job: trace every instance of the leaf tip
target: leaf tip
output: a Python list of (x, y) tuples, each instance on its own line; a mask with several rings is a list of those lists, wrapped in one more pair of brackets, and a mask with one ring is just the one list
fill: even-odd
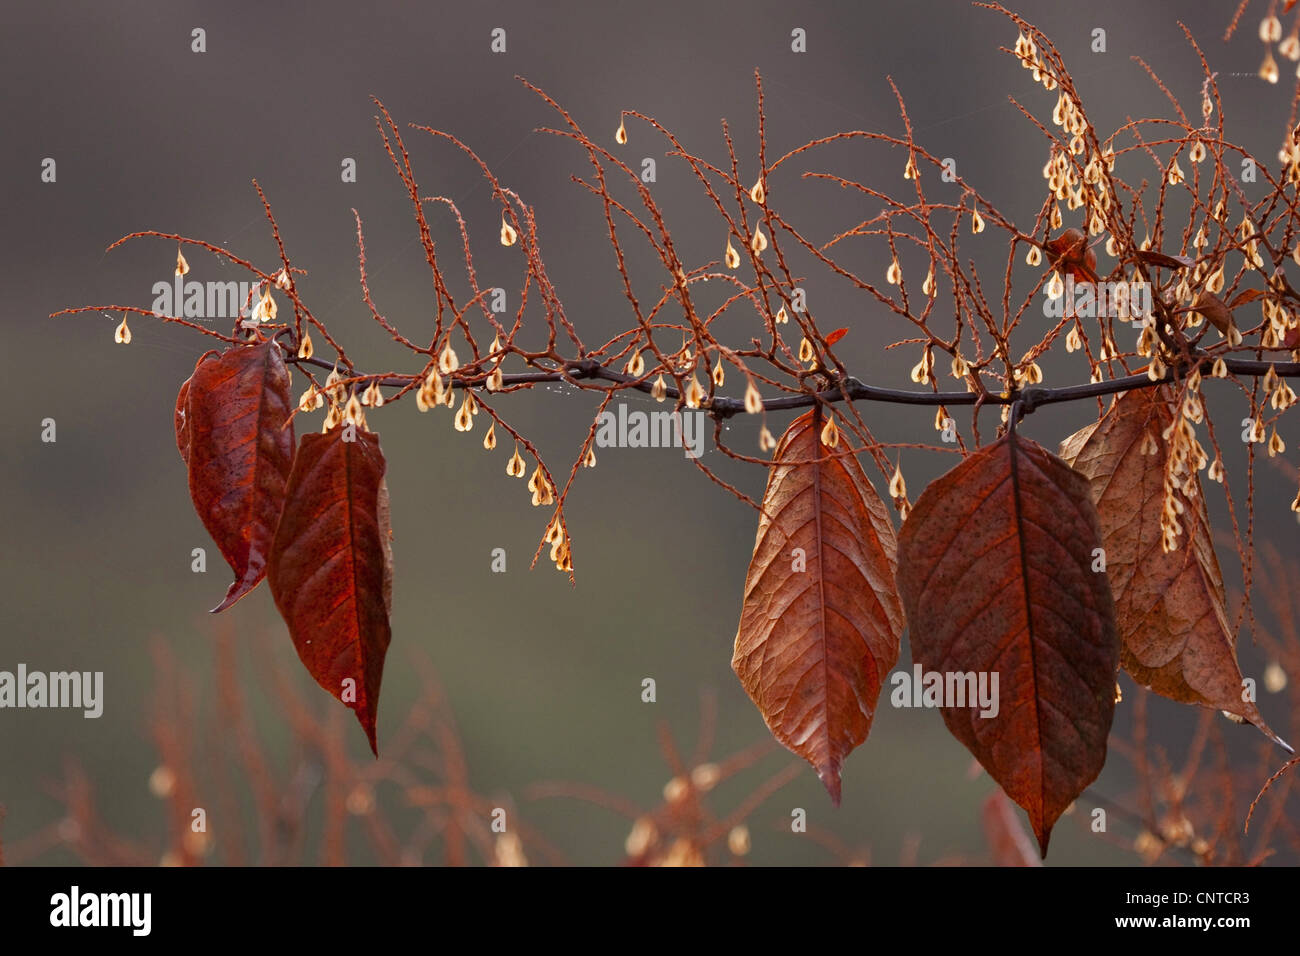
[(1275, 733), (1266, 729), (1266, 735), (1268, 736), (1283, 749), (1289, 754), (1295, 755), (1295, 750), (1290, 744)]
[(251, 586), (244, 580), (235, 580), (230, 586), (225, 597), (219, 605), (210, 609), (209, 613), (216, 614), (226, 610), (235, 604), (254, 588), (260, 580), (260, 576)]
[(1271, 729), (1264, 720), (1262, 715), (1253, 703), (1248, 703), (1242, 709), (1241, 716), (1269, 739), (1291, 755), (1295, 754), (1294, 748)]
[(364, 709), (356, 708), (354, 712), (365, 733), (372, 752), (376, 759), (378, 758), (377, 735), (377, 716), (373, 708), (367, 705)]
[(834, 807), (839, 808), (841, 801), (841, 778), (837, 767), (833, 766), (818, 768), (818, 775), (829, 795)]
[(1046, 859), (1051, 832), (1051, 827), (1047, 827), (1045, 830), (1037, 834), (1040, 852), (1040, 860)]

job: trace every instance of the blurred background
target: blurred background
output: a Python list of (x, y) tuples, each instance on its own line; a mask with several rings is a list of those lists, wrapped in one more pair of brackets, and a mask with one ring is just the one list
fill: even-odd
[[(146, 238), (105, 253), (120, 235), (149, 228), (209, 240), (273, 272), (279, 262), (252, 178), (272, 202), (304, 298), (363, 369), (408, 371), (411, 360), (374, 325), (360, 298), (353, 207), (365, 223), (370, 282), (379, 311), (418, 341), (429, 327), (433, 294), (409, 204), (375, 130), (374, 94), (399, 122), (431, 125), (462, 138), (536, 211), (542, 254), (570, 318), (593, 344), (631, 325), (598, 201), (569, 179), (590, 170), (574, 143), (536, 131), (560, 119), (514, 76), (536, 83), (611, 147), (621, 108), (652, 114), (709, 162), (727, 164), (719, 120), (729, 121), (746, 183), (757, 167), (754, 68), (764, 75), (769, 156), (850, 128), (903, 133), (887, 75), (900, 86), (918, 139), (1015, 221), (1030, 224), (1041, 203), (1045, 141), (1007, 98), (1012, 94), (1045, 118), (1054, 103), (1008, 53), (1017, 31), (1003, 16), (962, 3), (662, 3), (5, 4), (0, 41), (5, 87), (3, 368), (11, 410), (0, 418), (0, 669), (104, 671), (105, 712), (97, 721), (69, 711), (0, 710), (0, 833), (8, 862), (473, 862), (521, 853), (531, 862), (618, 863), (648, 842), (671, 849), (690, 815), (714, 821), (703, 859), (774, 864), (989, 862), (986, 800), (996, 789), (932, 712), (879, 707), (870, 739), (845, 762), (843, 806), (834, 809), (811, 769), (773, 746), (729, 664), (757, 516), (669, 449), (604, 449), (568, 499), (576, 587), (543, 560), (527, 570), (546, 518), (503, 473), (508, 442), (489, 455), (441, 414), (419, 415), (410, 400), (369, 415), (387, 454), (395, 536), (393, 631), (379, 715), (380, 744), (401, 756), (376, 766), (356, 723), (303, 673), (265, 586), (215, 620), (228, 572), (191, 508), (171, 426), (175, 392), (209, 344), (187, 329), (134, 318), (129, 348), (112, 342), (119, 315), (47, 316), (58, 309), (95, 304), (152, 305), (154, 282), (171, 281), (175, 244)], [(1283, 760), (1253, 729), (1142, 695), (1125, 676), (1111, 756), (1090, 797), (1056, 827), (1049, 864), (1195, 863), (1206, 854), (1165, 823), (1195, 778), (1195, 834), (1240, 833), (1247, 798)], [(1230, 44), (1221, 39), (1236, 3), (1030, 2), (1016, 8), (1055, 39), (1100, 130), (1171, 108), (1132, 56), (1141, 55), (1194, 115), (1203, 74), (1177, 22), (1184, 21), (1219, 74), (1230, 138), (1271, 161), (1285, 131), (1293, 81), (1261, 82), (1257, 3)], [(888, 149), (848, 143), (781, 170), (768, 195), (811, 240), (822, 243), (878, 207), (798, 172), (828, 170), (898, 193), (904, 159)], [(1250, 598), (1273, 643), (1240, 641), (1243, 673), (1295, 666), (1295, 628), (1275, 602), (1293, 591), (1295, 466), (1259, 465), (1258, 530), (1273, 547), (1270, 590)], [(480, 281), (518, 294), (517, 256), (495, 242), (500, 212), (478, 170), (447, 144), (405, 133), (422, 193), (452, 197), (468, 220)], [(823, 329), (852, 328), (837, 352), (863, 380), (903, 388), (912, 358), (880, 349), (904, 333), (875, 302), (808, 266), (810, 303)], [(629, 119), (627, 157), (657, 159), (656, 194), (686, 262), (720, 258), (725, 228), (684, 163), (645, 125)], [(556, 387), (510, 397), (498, 407), (565, 474), (594, 412), (596, 397)], [(932, 409), (861, 408), (881, 442), (934, 442)], [(1089, 404), (1040, 409), (1024, 431), (1050, 447), (1096, 416)], [(1283, 784), (1266, 798), (1278, 859), (1294, 859), (1296, 805)], [(1298, 738), (1294, 670), (1289, 688), (1261, 695), (1260, 710), (1282, 737)], [(705, 461), (747, 494), (761, 496), (766, 474), (710, 451)], [(682, 790), (665, 784), (703, 762), (695, 781), (709, 807), (652, 816)], [(493, 807), (528, 823), (521, 849), (481, 836)], [(910, 451), (903, 461), (913, 495), (954, 460)], [(192, 281), (245, 278), (213, 255), (187, 249)], [(455, 223), (437, 209), (429, 214), (447, 273), (456, 275)], [(210, 840), (176, 846), (189, 805), (206, 808)], [(663, 279), (639, 247), (629, 265), (643, 295)], [(1065, 361), (1045, 366), (1049, 384), (1086, 380), (1086, 367)], [(883, 276), (881, 250), (863, 244), (848, 260)], [(1225, 435), (1245, 413), (1241, 398), (1223, 390)], [(756, 454), (754, 436), (739, 423), (727, 431), (734, 447)], [(1091, 833), (1089, 812), (1110, 807), (1108, 832)], [(273, 853), (269, 816), (294, 832)], [(1221, 837), (1222, 858), (1260, 848)], [(1000, 276), (1006, 248), (996, 243), (985, 275)], [(793, 809), (806, 809), (810, 834), (791, 833)], [(190, 571), (194, 547), (208, 549), (208, 573)], [(806, 30), (808, 53), (790, 52), (793, 28)], [(1241, 575), (1232, 554), (1220, 551), (1229, 585)], [(664, 753), (665, 728), (682, 753), (678, 767)], [(657, 681), (657, 703), (641, 702), (644, 677)], [(340, 182), (340, 163), (356, 159), (356, 183)], [(57, 443), (40, 441), (44, 418), (57, 421)], [(507, 573), (489, 570), (496, 547), (508, 553)], [(45, 157), (57, 160), (57, 182), (40, 181)], [(507, 52), (490, 52), (495, 27), (506, 30)], [(1107, 53), (1091, 52), (1096, 27), (1107, 30)], [(191, 52), (193, 28), (206, 31), (206, 53)], [(1212, 503), (1217, 523), (1230, 527), (1221, 493)], [(330, 735), (312, 738), (308, 711)]]

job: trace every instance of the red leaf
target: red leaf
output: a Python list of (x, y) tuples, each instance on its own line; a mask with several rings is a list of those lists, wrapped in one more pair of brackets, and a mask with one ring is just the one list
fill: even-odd
[[(178, 393), (175, 407), (174, 422), (177, 446), (183, 460), (188, 466), (189, 458), (189, 434), (186, 404), (192, 376), (183, 382)], [(220, 354), (215, 350), (209, 350), (200, 357), (196, 363), (196, 368), (210, 357)]]
[(828, 334), (825, 338), (825, 344), (829, 347), (842, 339), (848, 333), (848, 328), (839, 328)]
[[(228, 608), (254, 588), (265, 575), (266, 558), (280, 513), (293, 456), (294, 438), (290, 415), (290, 377), (278, 345), (268, 341), (257, 345), (231, 347), (214, 358), (202, 358), (178, 396), (177, 441), (188, 446), (189, 485), (194, 508), (234, 573), (234, 581), (215, 613)], [(184, 413), (178, 411), (183, 397)]]
[(1096, 272), (1097, 256), (1088, 246), (1088, 240), (1084, 233), (1078, 229), (1072, 228), (1066, 230), (1057, 237), (1044, 243), (1049, 263), (1053, 268), (1063, 267), (1079, 281), (1096, 283), (1098, 279)]
[(1102, 769), (1113, 712), (1119, 649), (1112, 596), (1105, 574), (1093, 572), (1093, 550), (1102, 545), (1099, 520), (1085, 479), (1038, 445), (1013, 433), (979, 450), (926, 488), (900, 532), (898, 583), (906, 611), (914, 663), (945, 676), (972, 672), (999, 676), (997, 714), (983, 717), (979, 706), (943, 706), (945, 724), (1029, 817), (1044, 857), (1053, 823)]
[(179, 390), (175, 405), (174, 418), (175, 434), (177, 446), (183, 461), (188, 467), (189, 457), (189, 434), (186, 409), (190, 380), (186, 379), (182, 384)]
[(903, 617), (894, 586), (896, 539), (884, 505), (853, 456), (824, 457), (832, 452), (820, 444), (821, 416), (815, 410), (798, 418), (780, 439), (774, 458), (782, 462), (769, 475), (731, 664), (777, 740), (815, 767), (835, 804), (839, 805), (841, 761), (868, 736), (882, 682), (897, 660)]
[(342, 426), (325, 433), (304, 434), (290, 474), (284, 508), (269, 559), (269, 583), (275, 602), (288, 627), (299, 657), (318, 683), (342, 702), (353, 708), (377, 756), (376, 717), (384, 660), (391, 636), (389, 617), (392, 574), (388, 497), (384, 476), (386, 466), (376, 434), (355, 426)]
[[(1209, 515), (1198, 475), (1194, 480), (1195, 496), (1173, 492), (1181, 506), (1179, 547), (1164, 553), (1160, 518), (1164, 505), (1169, 443), (1161, 437), (1178, 414), (1169, 388), (1133, 390), (1117, 397), (1103, 418), (1062, 442), (1062, 456), (1087, 478), (1100, 515), (1108, 576), (1114, 593), (1124, 668), (1138, 683), (1171, 700), (1202, 705), (1239, 715), (1286, 748), (1267, 726), (1253, 701), (1242, 701), (1242, 677), (1237, 660), (1235, 635), (1227, 617), (1224, 582), (1213, 546)], [(1154, 453), (1142, 453), (1145, 436), (1154, 441)]]

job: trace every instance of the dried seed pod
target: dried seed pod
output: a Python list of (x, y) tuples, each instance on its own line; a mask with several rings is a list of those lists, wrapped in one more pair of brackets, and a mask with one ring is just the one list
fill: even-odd
[(314, 350), (313, 342), (308, 332), (304, 329), (297, 352), (298, 359), (308, 359), (312, 357)]
[(431, 370), (426, 379), (425, 387), (428, 393), (428, 399), (431, 405), (435, 406), (443, 404), (450, 389), (445, 388), (443, 380), (436, 370)]
[(820, 436), (821, 443), (829, 448), (835, 448), (838, 444), (838, 429), (833, 417), (828, 417), (821, 431)]
[(763, 409), (762, 400), (759, 392), (751, 380), (747, 385), (744, 400), (746, 412), (750, 414), (759, 414)]
[(343, 417), (347, 423), (356, 424), (364, 424), (364, 413), (359, 398), (354, 390), (350, 395), (344, 407)]
[(500, 237), (501, 246), (510, 247), (517, 242), (518, 234), (514, 227), (506, 220), (505, 212), (503, 210)]
[(706, 393), (694, 374), (693, 373), (687, 388), (685, 398), (687, 407), (694, 409), (700, 408), (705, 398)]
[(127, 323), (126, 315), (124, 314), (122, 321), (116, 328), (114, 336), (115, 343), (122, 344), (130, 344), (132, 337), (131, 332)]
[(517, 441), (511, 458), (508, 462), (506, 471), (508, 476), (522, 478), (526, 470), (524, 461), (520, 455)]
[(485, 450), (492, 451), (496, 447), (495, 426), (495, 422), (490, 424), (483, 441), (483, 446)]
[(457, 356), (449, 341), (439, 355), (439, 368), (445, 374), (450, 374), (458, 369), (460, 364)]
[(740, 264), (740, 259), (739, 255), (733, 246), (730, 237), (728, 237), (724, 257), (725, 265), (730, 269), (737, 269)]
[(309, 412), (322, 406), (324, 400), (322, 395), (318, 392), (314, 384), (309, 384), (308, 388), (301, 394), (298, 404), (298, 409), (303, 412)]
[(1279, 81), (1280, 73), (1278, 65), (1272, 54), (1271, 50), (1268, 50), (1257, 74), (1267, 82), (1271, 84), (1275, 84)]
[(175, 270), (175, 276), (180, 277), (187, 275), (190, 270), (188, 263), (178, 246), (177, 256)]
[(454, 419), (454, 426), (457, 431), (466, 432), (472, 429), (473, 425), (473, 416), (470, 405), (473, 397), (467, 392), (464, 400)]
[(326, 390), (331, 400), (336, 403), (343, 401), (344, 395), (344, 388), (338, 384), (342, 379), (336, 362), (332, 370), (326, 379)]
[(274, 321), (278, 313), (278, 308), (270, 291), (269, 287), (263, 289), (263, 294), (258, 305), (258, 310), (260, 313), (260, 321), (266, 322), (270, 321)]
[(889, 483), (889, 494), (895, 499), (905, 499), (907, 495), (905, 480), (901, 472), (901, 463), (896, 463), (896, 467)]
[(923, 351), (921, 359), (915, 367), (911, 370), (910, 377), (912, 381), (919, 384), (923, 384), (930, 379), (933, 365), (932, 355), (928, 346)]
[(660, 373), (653, 384), (651, 391), (652, 396), (656, 401), (661, 402), (665, 401), (667, 392), (666, 384), (662, 373)]
[(620, 122), (615, 134), (615, 140), (618, 145), (627, 145), (628, 139), (624, 121), (621, 115)]
[(766, 197), (762, 177), (754, 183), (749, 193), (751, 200), (758, 205), (764, 205)]
[(539, 461), (534, 473), (529, 482), (529, 488), (532, 492), (532, 505), (537, 506), (543, 506), (550, 505), (554, 501), (552, 488), (543, 471)]
[(1064, 293), (1064, 285), (1060, 275), (1059, 271), (1053, 269), (1046, 290), (1048, 297), (1052, 299), (1060, 298)]

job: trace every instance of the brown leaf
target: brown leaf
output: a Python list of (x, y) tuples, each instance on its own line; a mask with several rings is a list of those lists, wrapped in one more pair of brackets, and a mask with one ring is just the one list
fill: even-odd
[(981, 814), (985, 835), (990, 847), (994, 865), (1001, 867), (1041, 867), (1042, 863), (1012, 804), (1003, 791), (995, 790), (983, 804)]
[(815, 410), (797, 418), (780, 440), (765, 493), (732, 664), (776, 739), (815, 767), (835, 804), (839, 805), (841, 761), (868, 736), (883, 679), (897, 660), (903, 617), (894, 586), (896, 538), (885, 507), (854, 456), (833, 454), (820, 443), (822, 416)]
[(304, 434), (290, 474), (283, 511), (271, 551), (268, 573), (273, 598), (288, 627), (299, 657), (318, 683), (342, 702), (353, 708), (377, 756), (376, 718), (384, 660), (391, 636), (389, 620), (392, 574), (388, 497), (384, 476), (386, 465), (376, 434), (355, 426), (343, 426), (326, 433)]
[(1268, 294), (1263, 290), (1252, 288), (1242, 291), (1234, 296), (1230, 304), (1230, 308), (1234, 309), (1240, 306), (1264, 297)]
[(1147, 264), (1174, 269), (1189, 267), (1194, 264), (1194, 260), (1186, 256), (1178, 255), (1170, 255), (1154, 250), (1138, 250), (1135, 257)]
[[(201, 359), (178, 397), (177, 440), (188, 447), (189, 485), (194, 508), (234, 573), (234, 580), (216, 612), (226, 609), (252, 590), (265, 575), (266, 559), (280, 513), (293, 456), (294, 440), (289, 392), (290, 378), (278, 345), (270, 341), (251, 346), (234, 346), (210, 359)], [(178, 414), (183, 395), (184, 415)]]
[(1202, 291), (1197, 296), (1192, 305), (1192, 310), (1202, 315), (1222, 333), (1226, 336), (1233, 325), (1232, 311), (1222, 299), (1206, 291)]
[[(1169, 444), (1161, 436), (1177, 414), (1169, 388), (1132, 390), (1117, 397), (1101, 420), (1065, 440), (1061, 455), (1088, 479), (1101, 519), (1108, 577), (1114, 593), (1124, 669), (1140, 684), (1171, 700), (1204, 705), (1239, 715), (1276, 740), (1252, 702), (1242, 700), (1242, 676), (1237, 661), (1235, 637), (1227, 618), (1223, 578), (1215, 553), (1204, 494), (1197, 475), (1194, 498), (1173, 491), (1185, 509), (1179, 519), (1183, 529), (1178, 550), (1163, 552), (1160, 518), (1164, 502), (1164, 480)], [(1141, 454), (1144, 434), (1155, 439), (1155, 454)]]
[(1053, 825), (1065, 809), (1102, 770), (1113, 712), (1119, 649), (1113, 602), (1105, 574), (1092, 571), (1094, 548), (1100, 547), (1100, 526), (1085, 479), (1040, 446), (1013, 433), (977, 451), (924, 490), (900, 532), (898, 582), (907, 616), (913, 659), (926, 673), (951, 674), (998, 675), (997, 713), (984, 717), (979, 706), (943, 706), (944, 722), (1013, 800), (1026, 810), (1044, 856)]

